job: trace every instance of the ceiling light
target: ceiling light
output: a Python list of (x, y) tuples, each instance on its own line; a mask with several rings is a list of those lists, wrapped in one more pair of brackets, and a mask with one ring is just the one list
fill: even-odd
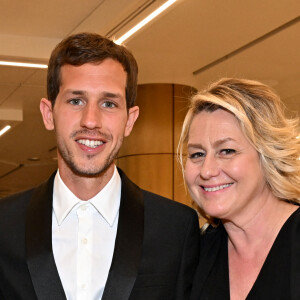
[(123, 42), (140, 29), (153, 19), (156, 17), (170, 6), (176, 2), (178, 0), (169, 0), (166, 2), (161, 6), (149, 15), (135, 26), (118, 39), (114, 41), (116, 44), (120, 44)]
[(9, 125), (5, 126), (4, 128), (0, 130), (0, 137), (2, 135), (10, 129), (12, 127)]
[(26, 63), (16, 62), (4, 61), (0, 61), (0, 65), (7, 66), (13, 66), (22, 67), (37, 68), (46, 69), (48, 66), (45, 64)]
[(30, 161), (34, 161), (32, 162), (39, 161), (40, 161), (40, 158), (36, 157), (31, 157), (27, 159)]

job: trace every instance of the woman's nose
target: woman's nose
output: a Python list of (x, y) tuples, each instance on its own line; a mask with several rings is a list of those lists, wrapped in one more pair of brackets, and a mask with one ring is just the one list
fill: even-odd
[(208, 179), (212, 177), (218, 176), (220, 172), (219, 164), (216, 158), (212, 155), (207, 155), (204, 159), (204, 160), (200, 168), (200, 176), (204, 179)]

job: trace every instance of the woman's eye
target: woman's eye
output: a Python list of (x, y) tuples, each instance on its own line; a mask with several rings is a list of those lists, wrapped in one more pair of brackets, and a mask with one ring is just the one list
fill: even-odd
[(82, 105), (83, 103), (84, 102), (80, 99), (76, 98), (69, 100), (69, 103), (73, 105)]
[(191, 159), (195, 159), (204, 157), (204, 153), (200, 152), (196, 152), (189, 155), (190, 160)]
[(232, 149), (223, 149), (219, 152), (223, 155), (230, 155), (236, 153), (236, 150)]

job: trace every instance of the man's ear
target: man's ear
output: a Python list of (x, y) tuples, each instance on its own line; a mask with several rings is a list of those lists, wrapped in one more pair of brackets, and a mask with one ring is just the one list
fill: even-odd
[(134, 106), (134, 107), (129, 108), (128, 115), (128, 117), (125, 129), (124, 136), (129, 136), (132, 130), (133, 126), (139, 115), (139, 108), (138, 106)]
[(52, 103), (50, 100), (43, 98), (42, 98), (40, 102), (40, 109), (45, 127), (48, 130), (52, 130), (54, 129), (53, 114)]

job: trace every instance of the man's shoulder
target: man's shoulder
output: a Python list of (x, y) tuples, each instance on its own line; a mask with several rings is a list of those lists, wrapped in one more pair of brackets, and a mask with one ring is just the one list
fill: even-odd
[(20, 192), (1, 198), (0, 199), (0, 206), (13, 205), (17, 203), (28, 202), (32, 196), (35, 191), (41, 191), (43, 192), (48, 186), (51, 190), (52, 189), (55, 173), (53, 173), (47, 180), (43, 182), (39, 185), (35, 187), (32, 187)]
[(18, 204), (24, 203), (24, 204), (28, 202), (29, 201), (34, 190), (34, 188), (32, 188), (15, 194), (10, 195), (0, 199), (0, 207), (7, 207), (14, 206)]
[[(14, 194), (0, 199), (0, 228), (5, 228), (8, 230), (15, 230), (17, 225), (24, 224), (26, 214), (28, 205), (29, 205), (33, 189)], [(6, 234), (7, 231), (1, 231), (1, 236)]]
[(163, 211), (170, 213), (168, 214), (172, 214), (176, 213), (177, 217), (179, 215), (196, 215), (196, 214), (195, 210), (190, 207), (186, 205), (170, 199), (151, 192), (144, 190), (142, 190), (145, 206), (145, 208), (151, 208), (155, 210), (157, 210), (157, 214), (160, 211), (165, 212)]
[(141, 192), (143, 197), (144, 205), (145, 203), (146, 207), (150, 207), (159, 208), (163, 210), (180, 211), (184, 213), (195, 214), (195, 210), (184, 204), (175, 201), (160, 195), (154, 193), (143, 189), (130, 180), (123, 171), (119, 168), (118, 167), (118, 171), (121, 177), (122, 183), (123, 184), (124, 184), (123, 188), (125, 187), (126, 190), (135, 191)]

